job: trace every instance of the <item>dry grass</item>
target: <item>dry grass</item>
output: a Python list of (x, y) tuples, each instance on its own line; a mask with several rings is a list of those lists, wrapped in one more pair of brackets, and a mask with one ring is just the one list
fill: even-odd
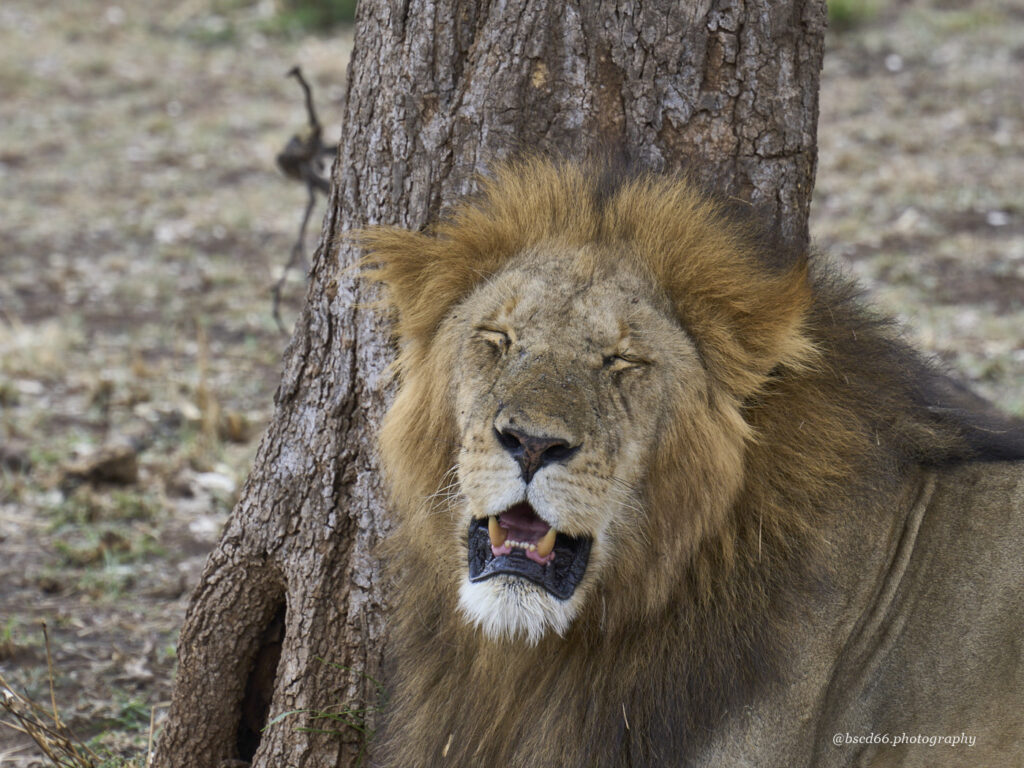
[(1018, 3), (1006, 0), (957, 4), (939, 1), (877, 5), (875, 16), (857, 28), (830, 38), (822, 81), (818, 176), (812, 214), (812, 234), (821, 247), (843, 258), (881, 306), (899, 317), (916, 343), (939, 357), (976, 389), (1013, 412), (1024, 415), (1024, 200), (1020, 192), (1024, 171), (1024, 110), (1019, 75), (1024, 53), (1024, 20)]
[[(0, 49), (0, 195), (5, 201), (0, 227), (0, 576), (0, 671), (26, 716), (35, 712), (26, 702), (49, 699), (47, 664), (34, 628), (47, 619), (53, 641), (54, 691), (64, 723), (98, 755), (131, 758), (145, 752), (152, 707), (168, 698), (178, 630), (189, 594), (236, 497), (270, 413), (283, 345), (270, 311), (270, 288), (287, 259), (305, 204), (305, 190), (279, 177), (273, 157), (306, 120), (301, 91), (284, 74), (297, 63), (312, 80), (329, 139), (336, 140), (350, 34), (341, 28), (324, 37), (277, 35), (267, 13), (274, 5), (220, 1), (55, 4), (11, 0), (0, 7), (5, 43)], [(0, 765), (21, 767), (46, 764), (45, 750), (22, 733), (0, 727)], [(283, 317), (291, 323), (303, 298), (303, 276), (294, 272), (284, 288)]]
[[(49, 764), (61, 768), (141, 768), (149, 765), (153, 742), (154, 721), (151, 716), (148, 745), (143, 762), (102, 757), (76, 737), (62, 718), (58, 707), (54, 682), (54, 672), (46, 623), (41, 624), (45, 642), (50, 701), (49, 709), (26, 696), (16, 692), (8, 681), (0, 673), (0, 710), (7, 715), (7, 720), (0, 720), (0, 725), (29, 737)], [(0, 754), (0, 763), (5, 758)]]

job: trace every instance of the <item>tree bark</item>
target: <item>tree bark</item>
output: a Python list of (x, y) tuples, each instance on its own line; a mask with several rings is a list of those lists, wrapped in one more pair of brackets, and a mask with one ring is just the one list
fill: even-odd
[(709, 186), (754, 204), (775, 221), (785, 238), (806, 242), (808, 209), (816, 158), (817, 99), (825, 20), (824, 0), (715, 0), (690, 4), (662, 0), (602, 0), (588, 4), (543, 0), (361, 0), (349, 76), (344, 132), (304, 309), (288, 348), (275, 413), (237, 507), (195, 591), (180, 639), (178, 680), (154, 764), (166, 768), (209, 768), (240, 759), (258, 766), (351, 766), (366, 760), (383, 703), (377, 680), (387, 689), (389, 584), (373, 551), (390, 527), (376, 461), (375, 432), (389, 399), (391, 350), (386, 318), (371, 309), (377, 290), (358, 277), (358, 254), (339, 237), (350, 229), (381, 223), (419, 228), (438, 216), (452, 200), (474, 189), (475, 177), (496, 160), (531, 149), (578, 158), (608, 146), (669, 170), (685, 167)]

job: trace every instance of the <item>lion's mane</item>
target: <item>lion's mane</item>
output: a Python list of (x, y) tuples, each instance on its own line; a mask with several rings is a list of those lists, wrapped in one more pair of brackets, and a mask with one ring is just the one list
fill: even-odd
[[(396, 314), (400, 392), (381, 433), (382, 457), (399, 522), (389, 551), (398, 569), (400, 586), (394, 631), (397, 667), (385, 748), (388, 765), (596, 766), (657, 764), (660, 757), (692, 754), (728, 710), (739, 707), (776, 676), (787, 639), (808, 595), (830, 590), (823, 518), (889, 503), (908, 467), (1022, 454), (1018, 433), (992, 433), (993, 416), (906, 346), (888, 321), (865, 309), (855, 288), (813, 255), (792, 253), (737, 207), (708, 198), (680, 177), (641, 173), (616, 176), (596, 167), (528, 160), (502, 166), (482, 184), (482, 191), (425, 234), (378, 228), (360, 236)], [(671, 302), (722, 396), (731, 399), (748, 430), (741, 492), (726, 520), (703, 531), (691, 559), (651, 562), (641, 583), (607, 585), (563, 637), (547, 637), (534, 647), (488, 639), (457, 611), (457, 586), (464, 570), (464, 549), (440, 554), (418, 543), (445, 518), (458, 442), (450, 398), (450, 352), (435, 346), (437, 327), (459, 301), (525, 249), (548, 240), (574, 245), (630, 243)], [(677, 499), (698, 497), (716, 479), (687, 472), (688, 435), (668, 434), (649, 474), (646, 498), (650, 539), (676, 523)]]

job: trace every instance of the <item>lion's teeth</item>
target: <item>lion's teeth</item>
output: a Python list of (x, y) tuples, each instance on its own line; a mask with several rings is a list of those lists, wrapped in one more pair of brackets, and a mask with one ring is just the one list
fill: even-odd
[(557, 531), (551, 527), (538, 542), (520, 541), (510, 538), (508, 530), (500, 525), (496, 516), (489, 516), (488, 521), (488, 532), (491, 545), (496, 549), (504, 547), (517, 548), (537, 553), (539, 557), (544, 558), (551, 554), (554, 547)]
[(547, 532), (536, 544), (536, 552), (541, 557), (547, 557), (553, 550), (557, 533), (556, 529), (552, 527)]
[(493, 547), (499, 548), (505, 544), (507, 537), (507, 531), (499, 525), (498, 520), (496, 516), (490, 516), (488, 522), (488, 528), (490, 541)]

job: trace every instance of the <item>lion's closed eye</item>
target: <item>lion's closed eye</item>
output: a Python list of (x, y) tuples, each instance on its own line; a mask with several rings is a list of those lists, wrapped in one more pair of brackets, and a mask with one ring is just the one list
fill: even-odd
[(489, 345), (498, 352), (503, 354), (508, 350), (512, 342), (512, 334), (511, 330), (504, 330), (496, 327), (486, 326), (478, 326), (475, 330), (475, 337)]
[(605, 356), (603, 362), (605, 369), (613, 373), (650, 366), (654, 363), (645, 357), (635, 353), (625, 351), (618, 352)]

